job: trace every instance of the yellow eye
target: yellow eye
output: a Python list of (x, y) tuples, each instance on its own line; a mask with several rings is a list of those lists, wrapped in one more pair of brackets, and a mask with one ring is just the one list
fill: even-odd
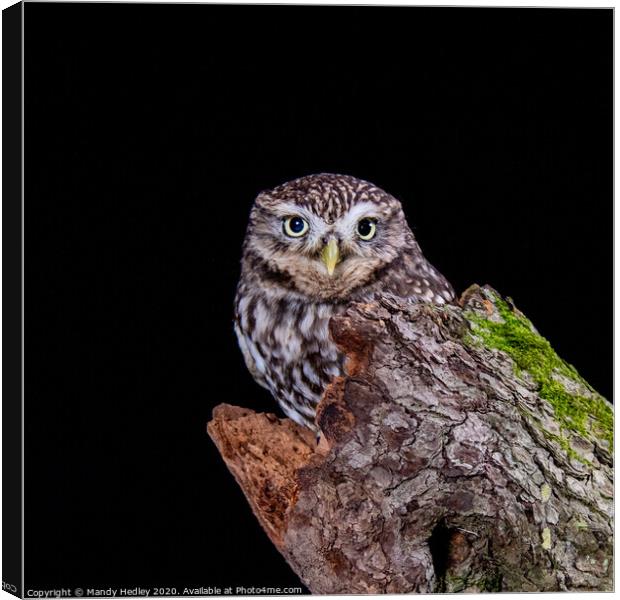
[(285, 234), (291, 237), (301, 237), (307, 232), (309, 227), (307, 222), (302, 218), (298, 216), (293, 216), (285, 219), (283, 223), (283, 227)]
[(376, 232), (376, 222), (372, 219), (367, 218), (363, 218), (358, 222), (357, 229), (358, 236), (365, 241), (371, 240), (375, 236)]

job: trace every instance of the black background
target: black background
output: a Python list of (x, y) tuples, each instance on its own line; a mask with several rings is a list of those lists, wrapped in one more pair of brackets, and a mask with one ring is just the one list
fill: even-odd
[(473, 282), (488, 283), (514, 300), (562, 355), (608, 398), (612, 398), (612, 10), (466, 9), (27, 4), (25, 8), (26, 171), (25, 208), (26, 587), (298, 585), (298, 581), (260, 529), (204, 430), (213, 407), (222, 401), (275, 411), (274, 402), (247, 374), (231, 328), (232, 305), (246, 220), (253, 198), (261, 190), (305, 174), (325, 171), (346, 173), (372, 181), (399, 198), (426, 255), (460, 291)]

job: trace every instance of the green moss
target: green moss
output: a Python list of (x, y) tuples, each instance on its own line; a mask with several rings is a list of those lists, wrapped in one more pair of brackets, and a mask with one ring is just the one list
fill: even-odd
[[(522, 375), (525, 370), (537, 384), (539, 395), (550, 403), (554, 410), (562, 435), (558, 436), (545, 432), (556, 439), (570, 456), (579, 457), (571, 447), (568, 438), (563, 434), (570, 432), (576, 433), (587, 439), (594, 437), (608, 441), (611, 449), (613, 441), (613, 414), (609, 403), (592, 389), (579, 375), (576, 370), (557, 355), (547, 340), (537, 333), (528, 318), (512, 310), (504, 300), (496, 296), (493, 300), (503, 322), (491, 321), (471, 311), (465, 313), (472, 326), (473, 339), (481, 341), (485, 346), (497, 349), (506, 353), (514, 360), (516, 373)], [(566, 389), (558, 376), (571, 380), (591, 392), (591, 396), (585, 396)]]
[(570, 444), (569, 439), (564, 435), (558, 435), (551, 432), (543, 428), (542, 430), (545, 436), (549, 439), (554, 441), (566, 452), (568, 457), (574, 459), (578, 460), (580, 462), (589, 466), (593, 463), (578, 454)]
[(502, 592), (502, 580), (503, 578), (501, 573), (498, 568), (497, 570), (493, 570), (488, 573), (481, 588), (485, 592)]
[(489, 571), (482, 574), (472, 574), (457, 576), (448, 571), (445, 575), (442, 582), (436, 587), (435, 592), (448, 593), (455, 593), (464, 591), (465, 589), (478, 590), (481, 592), (500, 592), (502, 588), (502, 576), (499, 570), (493, 569), (489, 567)]
[(546, 527), (542, 530), (541, 537), (541, 544), (543, 549), (547, 550), (551, 549), (552, 545), (551, 537), (551, 533), (550, 528)]
[(467, 584), (467, 578), (465, 577), (451, 575), (449, 572), (444, 575), (443, 581), (438, 582), (436, 592), (445, 593), (455, 593), (460, 592), (464, 590)]
[(579, 530), (583, 530), (588, 529), (588, 525), (582, 520), (578, 520), (580, 521), (575, 522), (575, 528)]

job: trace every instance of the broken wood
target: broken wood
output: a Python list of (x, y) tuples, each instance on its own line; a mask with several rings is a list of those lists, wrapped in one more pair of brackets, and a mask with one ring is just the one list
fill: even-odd
[(329, 324), (333, 338), (347, 356), (347, 377), (336, 378), (327, 390), (316, 414), (323, 438), (317, 446), (314, 433), (288, 420), (228, 405), (219, 405), (207, 429), (267, 534), (312, 593), (401, 593), (405, 592), (611, 590), (613, 534), (612, 407), (557, 355), (513, 304), (488, 287), (473, 286), (464, 293), (459, 305), (439, 306), (412, 303), (386, 296), (371, 304), (355, 304)]

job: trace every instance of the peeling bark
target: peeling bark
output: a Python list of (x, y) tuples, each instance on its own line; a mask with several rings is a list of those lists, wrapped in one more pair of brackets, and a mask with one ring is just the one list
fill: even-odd
[[(410, 304), (388, 296), (374, 304), (353, 304), (345, 314), (331, 320), (332, 337), (347, 356), (347, 376), (332, 381), (316, 414), (322, 437), (318, 447), (312, 433), (290, 421), (227, 405), (217, 407), (207, 429), (270, 539), (313, 593), (400, 593), (404, 592), (612, 590), (613, 478), (609, 432), (604, 430), (611, 408), (575, 372), (555, 368), (551, 381), (594, 411), (596, 418), (570, 411), (573, 407), (549, 401), (548, 389), (502, 349), (493, 348), (479, 323), (503, 323), (506, 305), (492, 289), (473, 286), (462, 297), (459, 307)], [(511, 304), (513, 315), (522, 316)]]

